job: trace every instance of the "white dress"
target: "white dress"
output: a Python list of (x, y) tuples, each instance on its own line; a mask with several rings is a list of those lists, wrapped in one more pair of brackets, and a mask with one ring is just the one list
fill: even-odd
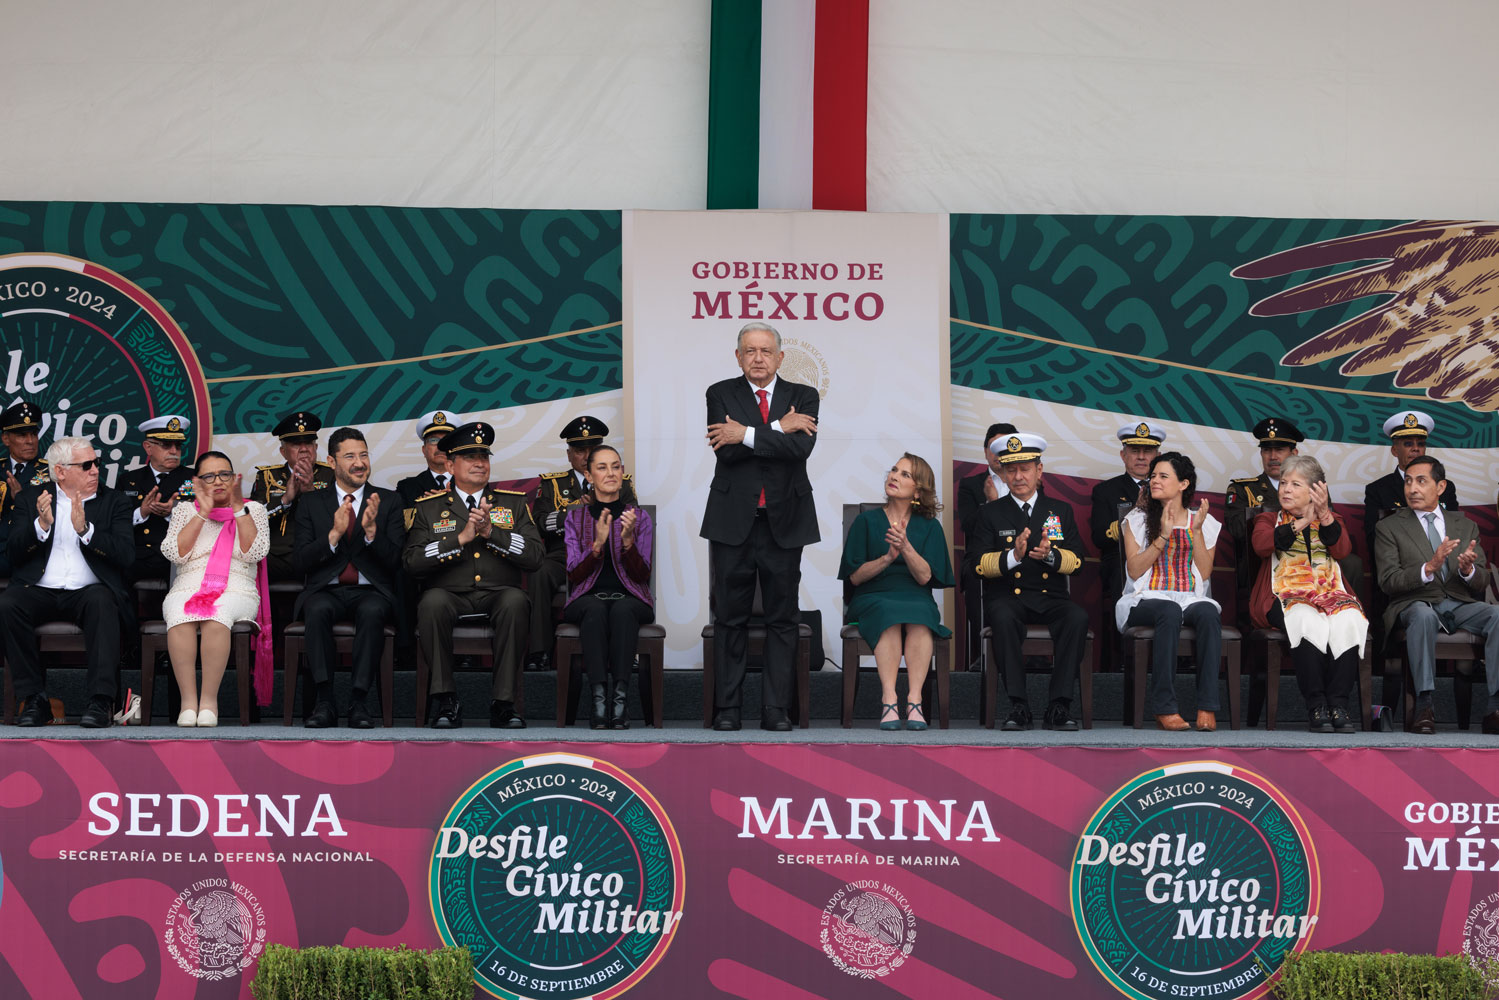
[(186, 614), (184, 606), (201, 585), (215, 541), (222, 530), (236, 530), (233, 522), (203, 524), (193, 548), (187, 556), (179, 555), (178, 534), (196, 514), (196, 505), (190, 502), (180, 503), (174, 507), (167, 532), (160, 549), (162, 555), (177, 567), (177, 572), (163, 603), (163, 618), (169, 629), (184, 622), (212, 620), (231, 628), (236, 621), (255, 620), (259, 607), (257, 576), (259, 565), (269, 551), (269, 528), (265, 507), (257, 501), (246, 501), (245, 505), (257, 529), (257, 535), (248, 553), (241, 553), (237, 541), (233, 548), (225, 591), (217, 600), (216, 612), (212, 617)]
[[(1191, 573), (1193, 587), (1192, 591), (1178, 591), (1150, 589), (1152, 573), (1148, 571), (1131, 580), (1125, 571), (1125, 591), (1116, 604), (1116, 624), (1121, 633), (1134, 606), (1144, 600), (1150, 599), (1171, 601), (1184, 608), (1200, 601), (1206, 601), (1221, 611), (1220, 606), (1210, 598), (1210, 581), (1204, 581), (1194, 563)], [(1145, 547), (1145, 512), (1137, 508), (1131, 511), (1123, 520), (1123, 526), (1133, 534), (1138, 547)], [(1221, 529), (1221, 523), (1210, 513), (1204, 521), (1201, 533), (1203, 543), (1210, 548), (1215, 546)]]

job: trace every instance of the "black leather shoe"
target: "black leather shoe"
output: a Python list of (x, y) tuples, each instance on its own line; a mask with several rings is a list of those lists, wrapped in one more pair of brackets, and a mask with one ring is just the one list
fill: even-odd
[(740, 712), (736, 709), (725, 709), (717, 712), (713, 719), (712, 727), (715, 731), (726, 732), (739, 731), (741, 727)]
[(491, 702), (490, 715), (490, 727), (495, 728), (520, 729), (526, 728), (526, 721), (514, 711), (512, 702), (496, 700)]
[(605, 684), (599, 683), (591, 686), (592, 708), (590, 724), (592, 730), (603, 730), (609, 727), (607, 690)]
[(52, 714), (49, 696), (44, 692), (40, 692), (26, 702), (17, 719), (17, 725), (23, 727), (30, 727), (48, 725), (52, 720)]
[(549, 652), (530, 653), (526, 659), (524, 665), (524, 671), (544, 671), (551, 668), (551, 657)]
[(1016, 700), (1012, 705), (1009, 713), (1002, 726), (1003, 731), (1025, 731), (1030, 729), (1032, 724), (1032, 715), (1027, 704)]
[(304, 720), (304, 727), (316, 729), (330, 728), (336, 725), (337, 721), (336, 712), (331, 702), (319, 700), (313, 710)]
[(1487, 735), (1499, 735), (1499, 708), (1485, 715), (1482, 720), (1482, 732)]
[(629, 721), (627, 711), (628, 689), (627, 683), (623, 681), (616, 681), (613, 685), (610, 709), (609, 728), (613, 730), (629, 730)]
[(350, 706), (348, 721), (349, 728), (366, 730), (375, 728), (374, 721), (363, 699), (357, 697)]
[(1045, 719), (1046, 728), (1053, 731), (1072, 732), (1078, 729), (1078, 723), (1070, 717), (1068, 702), (1060, 700), (1052, 702), (1048, 707)]
[(1358, 733), (1358, 726), (1351, 717), (1346, 707), (1340, 705), (1331, 707), (1331, 721), (1334, 733), (1346, 735)]
[(762, 712), (760, 726), (762, 730), (777, 732), (792, 732), (792, 726), (785, 710), (777, 707), (763, 707)]
[(1430, 706), (1416, 709), (1413, 722), (1409, 731), (1416, 734), (1425, 735), (1435, 735), (1435, 724), (1434, 711)]
[(1310, 710), (1308, 722), (1308, 732), (1323, 734), (1332, 734), (1334, 730), (1332, 717), (1326, 705), (1319, 704)]
[(81, 728), (97, 729), (108, 728), (113, 724), (114, 707), (111, 699), (99, 697), (93, 697), (89, 702), (80, 719)]
[(462, 727), (461, 705), (454, 694), (449, 693), (434, 696), (432, 708), (429, 712), (429, 727), (436, 729), (454, 729)]

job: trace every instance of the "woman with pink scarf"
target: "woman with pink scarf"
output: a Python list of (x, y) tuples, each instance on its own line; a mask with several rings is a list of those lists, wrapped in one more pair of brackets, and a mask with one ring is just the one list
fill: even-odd
[[(178, 568), (163, 605), (169, 653), (181, 696), (182, 710), (176, 723), (182, 727), (216, 727), (218, 718), (217, 696), (231, 647), (231, 629), (236, 621), (255, 620), (260, 628), (256, 651), (255, 690), (258, 703), (269, 704), (271, 675), (269, 604), (264, 563), (270, 541), (266, 510), (261, 503), (243, 500), (240, 476), (234, 473), (228, 456), (211, 450), (198, 457), (193, 483), (195, 502), (176, 504), (160, 552)], [(195, 669), (201, 657), (202, 693), (197, 690)]]

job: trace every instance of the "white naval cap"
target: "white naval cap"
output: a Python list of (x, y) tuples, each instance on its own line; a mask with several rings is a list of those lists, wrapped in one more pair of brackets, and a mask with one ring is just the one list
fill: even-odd
[(990, 443), (990, 451), (997, 456), (1002, 464), (1035, 460), (1039, 459), (1048, 446), (1046, 441), (1042, 436), (1025, 433), (1016, 433), (997, 437)]
[(1392, 415), (1383, 424), (1384, 433), (1392, 439), (1411, 437), (1427, 437), (1434, 428), (1434, 419), (1429, 415), (1421, 411), (1407, 410)]
[(1167, 437), (1166, 431), (1160, 426), (1146, 421), (1121, 426), (1117, 432), (1117, 437), (1125, 446), (1159, 447)]
[(145, 439), (178, 443), (185, 442), (192, 422), (185, 416), (170, 414), (166, 414), (144, 421), (137, 425), (137, 430), (145, 435)]

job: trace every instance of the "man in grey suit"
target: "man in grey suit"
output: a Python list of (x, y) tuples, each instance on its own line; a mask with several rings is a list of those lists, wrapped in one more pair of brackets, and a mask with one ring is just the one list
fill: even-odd
[(1428, 455), (1412, 459), (1403, 472), (1406, 506), (1379, 520), (1375, 533), (1375, 559), (1381, 588), (1390, 599), (1385, 614), (1386, 631), (1403, 625), (1416, 695), (1416, 709), (1410, 731), (1430, 735), (1436, 731), (1432, 702), (1436, 637), (1439, 629), (1449, 632), (1464, 630), (1484, 638), (1491, 711), (1483, 718), (1483, 732), (1499, 735), (1499, 607), (1485, 603), (1483, 596), (1490, 576), (1476, 525), (1458, 510), (1443, 510), (1438, 501), (1447, 487), (1443, 463)]

